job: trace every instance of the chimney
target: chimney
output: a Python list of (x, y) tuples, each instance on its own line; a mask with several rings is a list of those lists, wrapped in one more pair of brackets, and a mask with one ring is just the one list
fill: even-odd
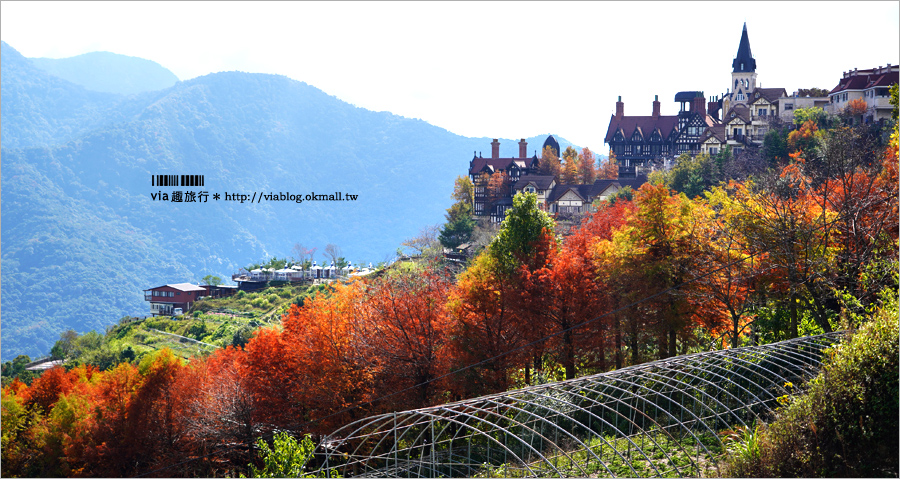
[(495, 159), (499, 158), (499, 150), (500, 144), (498, 140), (499, 139), (493, 139), (493, 142), (491, 143), (492, 149), (492, 158)]
[(618, 119), (622, 119), (624, 115), (624, 104), (621, 99), (623, 98), (620, 95), (616, 104), (616, 118)]
[(658, 119), (660, 115), (660, 103), (658, 100), (658, 95), (655, 95), (655, 98), (652, 105), (653, 105), (653, 110), (652, 116), (654, 120)]
[(710, 97), (707, 106), (707, 114), (711, 116), (716, 119), (718, 119), (718, 110), (717, 112), (718, 103), (715, 99), (715, 97)]
[(519, 158), (526, 158), (527, 156), (527, 143), (525, 139), (524, 138), (520, 140), (519, 145)]
[(705, 101), (703, 95), (698, 95), (700, 96), (696, 96), (692, 99), (691, 106), (691, 111), (702, 115), (705, 109), (704, 106)]

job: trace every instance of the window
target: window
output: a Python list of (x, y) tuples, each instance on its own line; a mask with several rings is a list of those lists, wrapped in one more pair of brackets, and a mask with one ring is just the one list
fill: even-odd
[(533, 186), (529, 185), (524, 188), (525, 192), (531, 193), (535, 193), (535, 189)]
[(628, 156), (632, 155), (632, 145), (625, 145), (625, 155)]
[(793, 104), (791, 103), (786, 103), (784, 107), (785, 111), (792, 110), (793, 110)]
[(736, 96), (736, 101), (744, 101), (744, 97), (743, 93), (738, 93)]
[(759, 109), (758, 111), (758, 115), (761, 116), (767, 116), (767, 110), (765, 109)]
[(712, 147), (709, 149), (710, 155), (717, 155), (718, 153), (718, 148), (716, 147)]

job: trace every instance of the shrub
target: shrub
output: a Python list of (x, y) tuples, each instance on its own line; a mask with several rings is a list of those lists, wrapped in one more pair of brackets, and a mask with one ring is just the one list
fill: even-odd
[(261, 308), (265, 307), (267, 302), (266, 299), (262, 298), (254, 298), (250, 303), (253, 307)]
[(775, 421), (759, 430), (759, 449), (756, 455), (734, 455), (721, 472), (728, 477), (803, 477), (826, 476), (897, 477), (900, 442), (898, 438), (898, 410), (900, 403), (898, 377), (899, 335), (897, 302), (895, 296), (890, 303), (875, 312), (873, 320), (865, 324), (850, 339), (829, 350), (829, 358), (819, 375), (810, 382), (806, 393), (795, 398), (779, 411)]
[(307, 464), (312, 457), (316, 446), (308, 435), (298, 441), (286, 433), (280, 432), (275, 435), (271, 449), (261, 437), (256, 444), (259, 449), (259, 455), (263, 463), (263, 469), (258, 469), (254, 464), (249, 465), (253, 477), (269, 478), (274, 477), (311, 477), (304, 473)]

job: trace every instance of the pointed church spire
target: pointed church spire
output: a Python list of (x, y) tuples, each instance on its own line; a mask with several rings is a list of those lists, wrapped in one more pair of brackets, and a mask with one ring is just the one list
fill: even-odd
[(756, 67), (756, 63), (752, 56), (747, 32), (746, 21), (743, 27), (743, 29), (738, 51), (733, 63), (733, 72), (755, 72)]

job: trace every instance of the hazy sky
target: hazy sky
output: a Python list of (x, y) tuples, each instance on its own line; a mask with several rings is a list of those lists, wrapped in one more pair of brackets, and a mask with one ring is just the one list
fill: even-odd
[(352, 3), (306, 2), (5, 2), (0, 3), (0, 38), (27, 57), (63, 58), (93, 51), (106, 51), (154, 60), (183, 80), (225, 70), (280, 74), (312, 85), (357, 106), (421, 119), (464, 136), (518, 138), (553, 132), (581, 146), (605, 153), (603, 138), (618, 95), (622, 95), (626, 114), (649, 116), (654, 95), (659, 95), (663, 114), (676, 114), (675, 93), (700, 89), (708, 96), (724, 93), (729, 84), (732, 60), (737, 52), (742, 26), (746, 21), (753, 56), (757, 61), (758, 82), (764, 87), (783, 87), (790, 93), (799, 88), (833, 88), (845, 70), (900, 63), (900, 35), (898, 2), (495, 2)]

